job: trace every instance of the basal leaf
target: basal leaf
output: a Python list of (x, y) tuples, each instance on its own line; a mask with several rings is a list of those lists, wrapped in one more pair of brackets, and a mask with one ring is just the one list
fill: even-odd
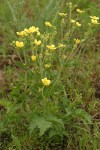
[(46, 118), (38, 115), (34, 116), (32, 119), (32, 123), (31, 121), (29, 128), (31, 134), (35, 128), (38, 128), (40, 132), (39, 135), (40, 136), (42, 136), (48, 129), (52, 127), (52, 123), (46, 120)]

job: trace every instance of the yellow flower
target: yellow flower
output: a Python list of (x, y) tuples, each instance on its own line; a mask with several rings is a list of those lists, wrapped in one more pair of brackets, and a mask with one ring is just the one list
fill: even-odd
[(79, 10), (81, 9), (77, 9), (75, 10), (79, 13), (84, 13), (86, 11)]
[(35, 39), (34, 42), (35, 45), (39, 46), (41, 43), (40, 39), (38, 42), (37, 39)]
[(27, 34), (28, 33), (28, 29), (25, 28), (24, 30)]
[(16, 41), (15, 43), (16, 47), (19, 47), (20, 48), (24, 46), (24, 43), (22, 42)]
[(37, 34), (37, 36), (40, 36), (41, 33), (38, 31)]
[(52, 27), (52, 24), (51, 23), (46, 21), (45, 24), (47, 27)]
[(45, 64), (46, 69), (47, 68), (50, 68), (51, 66), (51, 64)]
[(96, 25), (100, 24), (98, 21), (99, 20), (91, 19), (91, 23), (93, 24), (97, 24)]
[(99, 17), (94, 16), (90, 16), (91, 19), (95, 20), (99, 20)]
[(78, 44), (81, 42), (81, 41), (77, 38), (78, 39), (74, 39), (77, 45)]
[(71, 23), (75, 23), (75, 20), (71, 19), (70, 21)]
[(64, 48), (66, 46), (64, 44), (60, 43), (58, 44), (58, 48)]
[(78, 22), (76, 22), (76, 25), (80, 27), (82, 25)]
[(51, 44), (53, 45), (48, 45), (47, 48), (51, 50), (55, 50), (56, 49), (55, 45)]
[(98, 21), (99, 19), (99, 17), (94, 16), (90, 16), (91, 20), (92, 25), (93, 24), (97, 24), (96, 25), (100, 24)]
[(34, 55), (31, 56), (32, 61), (36, 61), (36, 56)]
[(27, 36), (28, 34), (24, 31), (20, 31), (22, 32), (17, 32), (16, 31), (17, 35), (22, 36)]
[(41, 80), (45, 87), (46, 86), (47, 86), (52, 82), (46, 78), (43, 79), (41, 79)]
[(34, 26), (30, 27), (27, 31), (26, 29), (27, 33), (31, 34), (30, 33), (38, 32), (39, 28)]
[(67, 15), (67, 13), (59, 13), (59, 16), (66, 17)]

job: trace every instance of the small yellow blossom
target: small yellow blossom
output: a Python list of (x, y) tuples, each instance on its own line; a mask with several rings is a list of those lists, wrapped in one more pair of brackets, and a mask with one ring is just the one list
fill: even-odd
[(70, 21), (71, 23), (75, 23), (76, 21), (72, 19)]
[(97, 24), (96, 25), (100, 24), (98, 21), (99, 20), (91, 19), (91, 23), (93, 24)]
[(46, 86), (47, 86), (52, 82), (46, 78), (43, 79), (41, 79), (41, 80), (45, 87)]
[(66, 46), (64, 44), (60, 43), (58, 44), (58, 48), (64, 48)]
[(38, 31), (37, 34), (37, 36), (40, 36), (41, 33)]
[(99, 20), (99, 17), (94, 16), (90, 16), (91, 19), (95, 20)]
[(50, 68), (51, 66), (51, 64), (45, 64), (46, 69), (47, 68)]
[(28, 29), (25, 28), (24, 30), (27, 34), (28, 33)]
[(86, 12), (79, 9), (76, 9), (77, 12), (82, 14), (82, 13)]
[(38, 46), (41, 45), (41, 41), (39, 40), (38, 42), (37, 39), (35, 39), (34, 42), (34, 44)]
[(78, 39), (74, 39), (77, 45), (78, 44), (81, 42), (80, 39), (76, 38)]
[(24, 46), (24, 43), (22, 42), (16, 41), (15, 43), (16, 47), (19, 47), (20, 48)]
[(17, 32), (16, 31), (17, 35), (22, 36), (27, 36), (28, 34), (24, 31), (20, 31), (22, 32)]
[(51, 50), (55, 50), (56, 49), (55, 45), (51, 44), (53, 45), (48, 45), (47, 48)]
[(76, 25), (80, 27), (82, 25), (78, 22), (76, 22)]
[(94, 16), (90, 16), (91, 20), (92, 25), (93, 24), (97, 24), (96, 25), (100, 24), (98, 21), (99, 19), (99, 17)]
[(31, 56), (32, 61), (36, 61), (36, 56), (34, 55)]
[(34, 26), (30, 27), (27, 31), (28, 34), (36, 32), (38, 32), (39, 28), (37, 27)]
[(46, 21), (45, 24), (47, 27), (52, 27), (52, 24), (51, 23)]
[(67, 13), (59, 13), (59, 16), (66, 17), (67, 15)]

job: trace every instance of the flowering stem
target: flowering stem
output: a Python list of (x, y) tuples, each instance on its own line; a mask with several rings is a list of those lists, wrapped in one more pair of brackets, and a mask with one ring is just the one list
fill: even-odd
[(23, 65), (24, 63), (19, 52), (17, 51), (18, 56), (20, 60), (22, 63)]
[(33, 42), (32, 44), (33, 40), (33, 35), (31, 33), (30, 37), (30, 41), (32, 54), (33, 54)]
[(46, 103), (44, 95), (44, 89), (45, 87), (43, 85), (42, 92), (43, 104), (43, 111), (45, 115), (46, 113), (46, 109), (47, 111), (46, 107)]

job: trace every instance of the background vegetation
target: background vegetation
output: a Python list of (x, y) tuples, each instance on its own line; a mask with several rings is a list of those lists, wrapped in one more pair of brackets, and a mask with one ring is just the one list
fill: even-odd
[[(89, 29), (88, 23), (89, 23), (90, 16), (100, 16), (100, 4), (99, 0), (94, 1), (92, 0), (75, 0), (71, 3), (86, 12), (79, 17), (79, 20), (83, 26), (72, 32), (73, 27), (70, 27), (69, 20), (65, 20), (65, 22), (62, 26), (58, 13), (63, 12), (68, 13), (68, 19), (70, 14), (69, 7), (65, 4), (71, 2), (67, 0), (32, 0), (1, 0), (0, 3), (0, 150), (57, 150), (55, 149), (64, 150), (98, 150), (100, 146), (99, 140), (100, 134), (99, 135), (100, 115), (99, 111), (100, 89), (100, 25), (93, 27), (89, 35), (85, 34)], [(24, 56), (23, 51), (16, 48), (13, 42), (19, 40), (16, 32), (21, 31), (25, 28), (29, 28), (31, 26), (39, 27), (42, 36), (38, 38), (43, 42), (47, 38), (48, 40), (48, 44), (55, 44), (58, 50), (58, 53), (54, 53), (54, 57), (50, 56), (51, 68), (45, 68), (41, 66), (49, 62), (48, 56), (42, 64), (39, 58), (36, 62), (32, 62), (31, 57), (31, 51), (29, 39), (24, 39), (28, 46), (24, 48), (26, 49)], [(47, 87), (43, 86), (41, 79), (46, 76), (52, 83)], [(53, 26), (56, 26), (56, 30), (47, 29), (45, 25), (45, 21), (50, 21)], [(79, 38), (84, 40), (82, 46), (75, 45), (74, 38)], [(34, 46), (33, 49), (38, 49), (37, 54), (38, 58), (42, 52), (43, 57), (45, 55), (41, 48), (38, 48)], [(58, 43), (62, 43), (66, 46), (64, 50), (57, 47)], [(72, 18), (77, 18), (75, 8), (73, 11)], [(63, 62), (62, 56), (66, 56), (67, 60), (62, 67)], [(25, 61), (26, 56), (27, 64), (21, 63)], [(46, 43), (42, 46), (46, 49)], [(42, 76), (40, 71), (42, 67)]]

